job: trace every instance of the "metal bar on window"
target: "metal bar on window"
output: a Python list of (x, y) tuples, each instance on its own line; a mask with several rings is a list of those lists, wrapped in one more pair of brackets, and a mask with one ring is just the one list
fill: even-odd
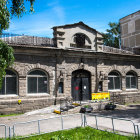
[(37, 94), (38, 92), (38, 76), (37, 78)]
[(113, 89), (115, 89), (115, 80), (113, 76)]
[(5, 78), (5, 96), (6, 94), (6, 76)]
[(132, 86), (131, 81), (132, 80), (131, 77), (128, 78), (130, 78), (129, 87), (131, 90), (131, 84)]

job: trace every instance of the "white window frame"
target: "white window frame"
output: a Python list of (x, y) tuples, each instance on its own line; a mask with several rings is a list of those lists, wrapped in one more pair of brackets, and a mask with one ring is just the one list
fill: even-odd
[[(43, 94), (47, 94), (48, 92), (48, 75), (45, 75), (47, 74), (43, 71), (37, 69), (37, 70), (42, 72), (46, 74), (44, 75), (28, 75), (32, 72), (36, 70), (34, 70), (30, 71), (27, 76), (27, 93), (31, 95), (35, 95), (39, 94), (39, 95)], [(31, 78), (29, 77), (33, 77), (37, 78), (37, 93), (32, 93), (28, 92), (28, 78)], [(42, 93), (39, 93), (38, 90), (38, 78), (41, 78), (39, 77), (43, 77), (47, 78), (47, 84), (46, 82), (47, 91)]]
[[(4, 94), (0, 94), (0, 96), (6, 96), (4, 95), (8, 96), (10, 95), (14, 96), (19, 94), (17, 94), (18, 92), (18, 77), (16, 73), (11, 70), (8, 70), (14, 73), (16, 75), (8, 75), (6, 74), (4, 78), (5, 82), (4, 83), (5, 87), (5, 91)], [(9, 77), (16, 77), (16, 93), (14, 94), (8, 94), (6, 93), (7, 89), (7, 85), (6, 87), (7, 83), (6, 85), (6, 79)]]
[[(121, 79), (121, 77), (119, 73), (115, 71), (116, 72), (113, 71), (109, 73), (112, 73), (113, 72), (118, 74), (118, 76), (116, 75), (108, 75), (108, 79), (109, 77), (113, 77), (113, 85), (113, 89), (108, 89), (110, 91), (121, 91), (122, 84)], [(120, 88), (118, 89), (115, 88), (115, 78), (114, 80), (115, 77), (119, 77), (120, 83)], [(109, 88), (109, 82), (108, 84), (108, 88)]]
[[(132, 74), (130, 75), (128, 74), (128, 75), (126, 74), (126, 78), (130, 78), (130, 83), (129, 83), (130, 84), (130, 88), (127, 88), (127, 86), (126, 87), (127, 90), (136, 90), (137, 89), (137, 76), (132, 72)], [(136, 80), (136, 88), (131, 88), (131, 86), (132, 84), (131, 84), (132, 82), (131, 82), (132, 77), (135, 77)], [(133, 75), (132, 74), (133, 74)]]

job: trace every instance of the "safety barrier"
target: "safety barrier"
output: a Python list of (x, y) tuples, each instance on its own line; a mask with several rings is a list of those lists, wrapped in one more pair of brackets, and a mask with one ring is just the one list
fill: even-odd
[[(0, 138), (5, 138), (6, 139), (8, 135), (7, 134), (7, 126), (4, 124), (0, 124)], [(2, 133), (1, 134), (1, 132), (2, 132)]]
[(14, 45), (24, 45), (39, 46), (45, 46), (43, 47), (47, 46), (46, 47), (50, 46), (52, 47), (54, 46), (54, 42), (53, 39), (45, 37), (30, 36), (21, 34), (22, 35), (18, 34), (4, 33), (0, 34), (0, 39), (7, 43), (11, 45), (13, 44)]
[(84, 120), (85, 124), (85, 125), (98, 129), (108, 131), (112, 131), (110, 132), (117, 133), (115, 132), (125, 135), (129, 133), (130, 134), (134, 134), (135, 136), (138, 135), (139, 137), (139, 126), (135, 124), (132, 120), (120, 118), (114, 117), (110, 117), (101, 115), (85, 114)]
[[(61, 116), (52, 118), (37, 120), (33, 121), (23, 122), (15, 123), (12, 128), (14, 130), (11, 133), (11, 137), (13, 134), (13, 137), (20, 136), (28, 136), (34, 134), (32, 135), (36, 135), (46, 133), (52, 132), (56, 131), (69, 129), (77, 127), (81, 127), (83, 123), (82, 120), (82, 114), (77, 113), (79, 114), (65, 115)], [(26, 129), (23, 129), (24, 128)]]
[(78, 127), (82, 127), (89, 126), (93, 128), (105, 131), (109, 131), (115, 133), (125, 135), (132, 134), (139, 137), (140, 135), (139, 129), (139, 125), (137, 125), (131, 120), (114, 117), (110, 117), (101, 115), (88, 114), (84, 114), (76, 113), (78, 114), (64, 115), (63, 115), (56, 117), (45, 119), (36, 120), (32, 121), (24, 122), (20, 122), (16, 123), (12, 126), (7, 127), (6, 125), (2, 124), (0, 124), (0, 137), (5, 138), (5, 139), (9, 137), (9, 139), (13, 137), (19, 138), (28, 137), (34, 135), (38, 135), (42, 134), (56, 131), (69, 129)]

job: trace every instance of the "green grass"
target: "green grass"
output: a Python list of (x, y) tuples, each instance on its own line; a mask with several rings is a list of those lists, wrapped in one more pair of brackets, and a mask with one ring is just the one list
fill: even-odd
[(22, 115), (22, 113), (18, 113), (20, 114), (12, 114), (4, 115), (0, 115), (0, 117), (3, 117), (14, 116)]
[[(138, 140), (140, 139), (136, 138), (129, 136), (131, 137), (125, 136), (123, 136), (111, 133), (104, 131), (97, 130), (89, 127), (81, 128), (82, 127), (78, 128), (77, 128), (69, 130), (60, 131), (44, 134), (38, 136), (34, 136), (26, 138), (22, 138), (22, 140)], [(14, 140), (13, 138), (12, 140)]]

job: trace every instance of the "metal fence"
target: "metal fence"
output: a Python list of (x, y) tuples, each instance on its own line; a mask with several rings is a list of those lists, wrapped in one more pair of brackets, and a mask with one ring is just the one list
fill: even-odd
[[(6, 140), (7, 136), (7, 126), (4, 124), (0, 124), (0, 138), (5, 138)], [(2, 132), (2, 133), (1, 134), (1, 132)]]
[(0, 39), (9, 44), (18, 45), (24, 45), (39, 46), (48, 46), (46, 47), (52, 46), (50, 47), (54, 46), (54, 44), (53, 39), (45, 37), (30, 36), (26, 35), (13, 34), (7, 33), (3, 33), (1, 34), (0, 35)]
[(139, 137), (139, 126), (135, 124), (132, 120), (119, 118), (115, 117), (111, 117), (100, 115), (92, 115), (94, 114), (89, 115), (85, 114), (85, 125), (101, 130), (110, 131), (114, 133), (118, 133), (124, 135), (132, 134), (133, 135), (138, 135)]
[(33, 121), (23, 122), (16, 123), (12, 126), (8, 127), (6, 125), (2, 124), (0, 126), (0, 137), (7, 138), (17, 137), (18, 138), (28, 137), (32, 135), (39, 135), (45, 133), (53, 132), (56, 131), (69, 129), (78, 127), (82, 127), (89, 126), (93, 128), (105, 131), (109, 131), (111, 132), (120, 134), (125, 135), (132, 134), (136, 136), (140, 136), (139, 131), (139, 126), (135, 124), (132, 120), (122, 119), (120, 118), (110, 117), (99, 115), (87, 114), (83, 114), (77, 113), (79, 114), (66, 115), (62, 115), (57, 117), (46, 119), (37, 120)]
[(16, 123), (10, 128), (12, 129), (11, 132), (10, 136), (14, 136), (12, 137), (19, 136), (23, 136), (21, 137), (31, 135), (33, 135), (31, 134), (35, 135), (57, 131), (61, 130), (74, 128), (77, 127), (81, 127), (83, 123), (82, 114), (76, 114), (72, 115), (65, 115), (57, 117), (46, 119), (37, 120), (33, 121), (23, 122)]

